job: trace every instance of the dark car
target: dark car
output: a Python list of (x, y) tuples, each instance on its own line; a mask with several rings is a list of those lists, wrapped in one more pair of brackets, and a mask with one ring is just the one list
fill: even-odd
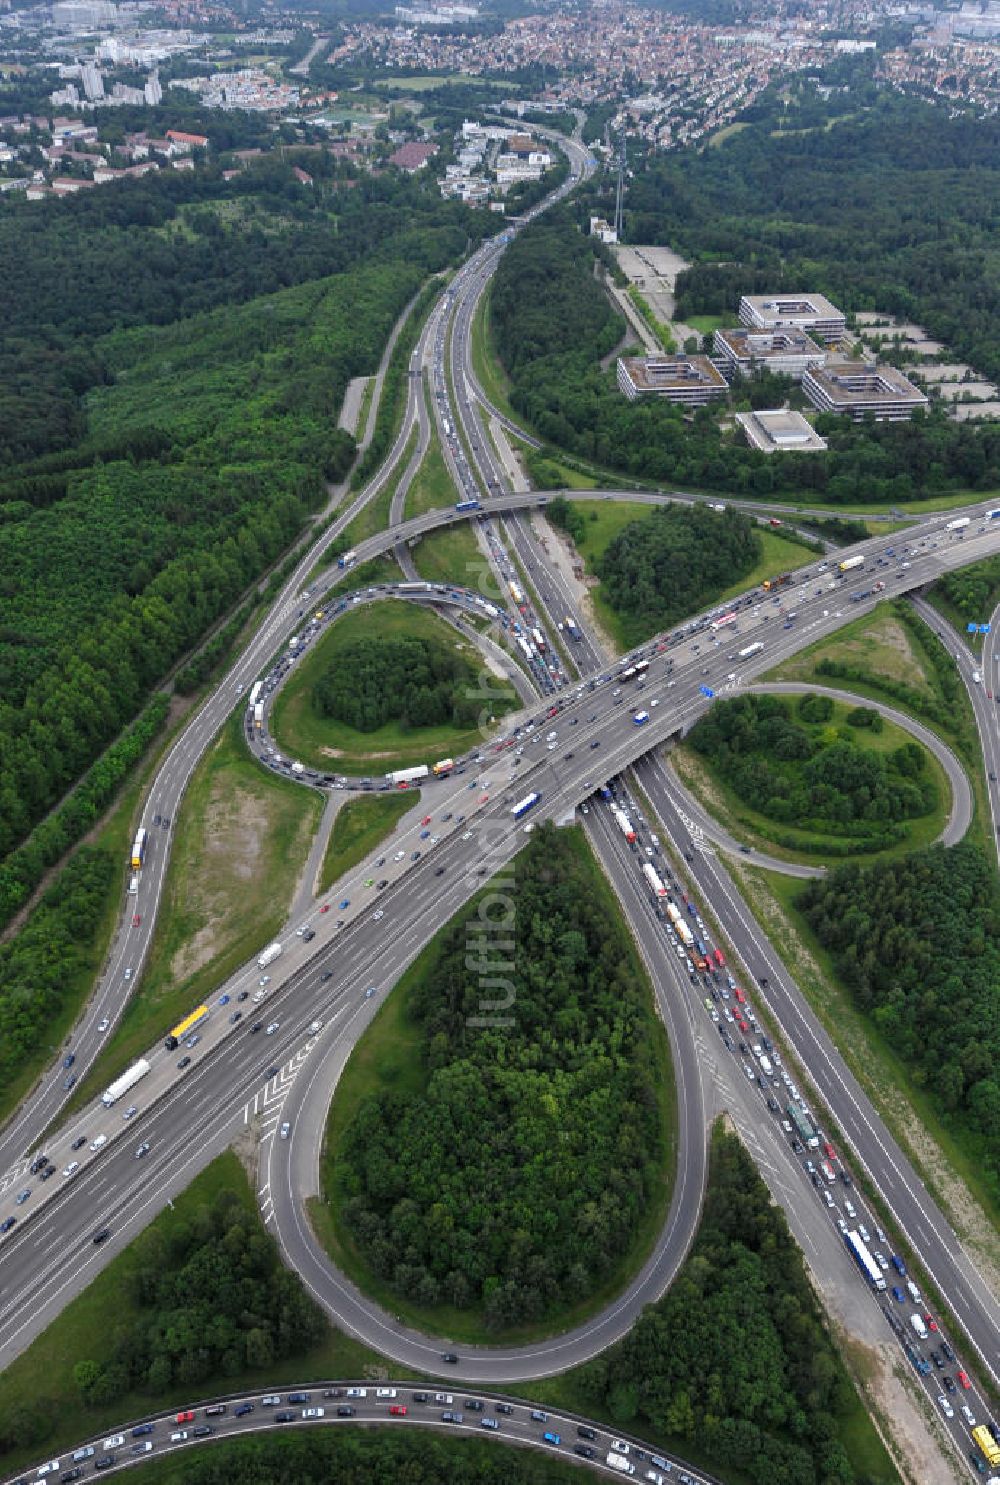
[(287, 1423), (295, 1421), (297, 1415), (294, 1411), (284, 1410), (275, 1412), (275, 1423)]
[(337, 1409), (337, 1416), (340, 1417), (349, 1418), (355, 1416), (355, 1410), (353, 1406), (347, 1405), (340, 1405)]
[(458, 1354), (448, 1352), (446, 1353), (442, 1353), (441, 1360), (448, 1364), (457, 1364), (459, 1360)]
[(579, 1437), (590, 1440), (596, 1439), (596, 1432), (592, 1427), (582, 1425), (577, 1427), (577, 1433)]
[(254, 1404), (250, 1402), (245, 1402), (237, 1407), (234, 1411), (234, 1417), (240, 1417), (245, 1416), (254, 1411)]
[(110, 1228), (102, 1228), (93, 1234), (92, 1242), (96, 1245), (102, 1245), (110, 1236)]
[(191, 1064), (191, 1056), (185, 1056), (178, 1061), (177, 1066), (178, 1070), (184, 1070)]
[(74, 1151), (81, 1149), (87, 1142), (87, 1138), (86, 1135), (81, 1135), (72, 1143), (71, 1148)]

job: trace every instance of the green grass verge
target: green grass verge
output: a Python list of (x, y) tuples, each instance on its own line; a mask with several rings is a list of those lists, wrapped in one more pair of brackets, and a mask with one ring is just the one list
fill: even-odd
[[(836, 849), (851, 837), (801, 830), (793, 825), (782, 825), (746, 804), (716, 771), (710, 760), (686, 744), (675, 749), (671, 756), (679, 775), (716, 821), (738, 839), (783, 860), (834, 866), (852, 863), (862, 865), (908, 853), (932, 844), (942, 833), (949, 814), (951, 795), (947, 774), (935, 756), (906, 730), (885, 718), (881, 734), (867, 728), (848, 728), (844, 719), (854, 706), (834, 700), (834, 712), (827, 726), (839, 728), (860, 748), (884, 755), (908, 743), (916, 743), (924, 755), (926, 773), (937, 789), (938, 805), (930, 814), (905, 821), (906, 838), (885, 850), (841, 855)], [(817, 862), (831, 847), (833, 852), (827, 859)], [(793, 847), (787, 843), (790, 837), (797, 842)]]
[[(791, 680), (842, 686), (864, 698), (881, 701), (913, 714), (952, 748), (963, 764), (973, 792), (974, 814), (966, 839), (990, 855), (994, 849), (991, 820), (979, 740), (972, 709), (964, 687), (959, 686), (953, 699), (945, 696), (934, 667), (913, 634), (922, 633), (930, 650), (940, 642), (911, 614), (912, 630), (895, 605), (881, 604), (873, 612), (854, 621), (766, 673), (764, 680)], [(824, 657), (865, 671), (863, 678), (822, 675), (816, 667)], [(924, 697), (938, 706), (948, 722), (936, 721), (920, 707)], [(911, 698), (894, 694), (899, 685), (908, 689)]]
[(400, 818), (421, 801), (420, 790), (408, 790), (401, 793), (366, 795), (346, 799), (337, 813), (320, 872), (319, 893), (324, 893), (330, 885), (368, 855), (395, 827)]
[[(723, 316), (706, 314), (688, 316), (683, 322), (702, 335), (711, 335), (717, 330), (729, 326), (733, 320), (733, 316)], [(738, 129), (744, 126), (737, 125), (730, 127)]]
[[(436, 935), (397, 983), (366, 1032), (356, 1044), (339, 1081), (329, 1113), (321, 1161), (321, 1197), (309, 1202), (310, 1218), (320, 1242), (347, 1276), (388, 1311), (425, 1331), (469, 1344), (523, 1344), (577, 1325), (609, 1304), (646, 1261), (662, 1229), (675, 1179), (677, 1160), (676, 1088), (665, 1028), (653, 1009), (650, 1019), (654, 1026), (657, 1097), (665, 1157), (660, 1183), (614, 1275), (577, 1305), (541, 1324), (511, 1328), (501, 1333), (488, 1332), (472, 1312), (444, 1305), (428, 1311), (406, 1300), (371, 1272), (351, 1233), (339, 1222), (333, 1197), (339, 1191), (340, 1149), (343, 1137), (366, 1097), (387, 1089), (400, 1094), (419, 1094), (426, 1082), (424, 1033), (407, 1012), (410, 993), (433, 968), (438, 945)], [(580, 830), (575, 828), (573, 838), (581, 860), (587, 864), (594, 894), (610, 916), (619, 912), (617, 903)], [(652, 1002), (652, 990), (634, 946), (630, 944), (636, 974), (642, 981)], [(468, 912), (474, 910), (479, 894), (468, 904)]]
[(389, 524), (392, 499), (417, 444), (418, 430), (414, 427), (400, 456), (379, 492), (358, 514), (344, 531), (344, 539), (350, 547), (356, 546), (368, 538), (387, 529)]
[(410, 550), (414, 564), (421, 578), (433, 582), (452, 583), (488, 592), (493, 588), (488, 560), (477, 544), (471, 522), (462, 521), (422, 536)]
[[(280, 749), (315, 767), (330, 771), (374, 775), (464, 752), (483, 743), (480, 729), (459, 730), (449, 724), (406, 732), (395, 720), (367, 735), (319, 714), (313, 706), (314, 685), (348, 645), (362, 637), (402, 635), (422, 637), (461, 647), (478, 666), (478, 651), (429, 610), (401, 601), (383, 601), (375, 605), (359, 605), (332, 625), (302, 660), (277, 697), (271, 716), (272, 735)], [(511, 690), (508, 711), (518, 703)]]
[(179, 1018), (274, 936), (285, 920), (297, 879), (322, 813), (322, 800), (312, 791), (273, 774), (252, 760), (242, 741), (242, 708), (238, 708), (198, 764), (173, 825), (171, 858), (150, 955), (138, 991), (101, 1056), (75, 1092), (72, 1107), (80, 1107)]
[[(190, 1404), (189, 1389), (173, 1389), (161, 1395), (130, 1394), (104, 1407), (85, 1407), (73, 1378), (73, 1367), (84, 1358), (102, 1362), (110, 1359), (116, 1327), (141, 1319), (141, 1309), (134, 1301), (131, 1277), (143, 1267), (144, 1233), (119, 1254), (27, 1349), (0, 1374), (0, 1408), (33, 1414), (46, 1408), (57, 1419), (55, 1431), (43, 1442), (49, 1458), (126, 1419), (142, 1417), (155, 1410)], [(296, 1359), (275, 1362), (264, 1371), (217, 1377), (198, 1384), (199, 1397), (230, 1391), (236, 1386), (259, 1387), (317, 1378), (366, 1375), (373, 1367), (381, 1372), (389, 1364), (375, 1352), (330, 1327), (326, 1341)], [(149, 1230), (166, 1235), (197, 1222), (198, 1209), (211, 1203), (221, 1190), (233, 1191), (246, 1211), (256, 1213), (256, 1204), (244, 1169), (235, 1155), (227, 1151), (203, 1170), (169, 1208), (156, 1217)], [(39, 1444), (5, 1455), (4, 1472), (14, 1471), (40, 1455)]]
[[(836, 976), (831, 955), (823, 948), (794, 904), (804, 885), (779, 873), (731, 861), (730, 866), (741, 890), (782, 960), (846, 1062), (899, 1144), (907, 1153), (925, 1185), (953, 1221), (960, 1237), (973, 1251), (984, 1251), (995, 1268), (1000, 1262), (1000, 1209), (980, 1177), (978, 1158), (956, 1133), (942, 1125), (930, 1097), (912, 1079), (906, 1064), (880, 1034), (875, 1021), (862, 1015)], [(959, 1183), (965, 1186), (988, 1220), (975, 1221)]]
[(498, 410), (514, 420), (519, 418), (509, 402), (511, 383), (495, 349), (490, 326), (489, 290), (481, 297), (472, 321), (471, 330), (471, 355), (473, 371), (485, 394)]
[(409, 520), (432, 509), (446, 508), (454, 505), (457, 498), (454, 484), (446, 465), (437, 435), (433, 433), (426, 452), (407, 493), (404, 508), (404, 518)]

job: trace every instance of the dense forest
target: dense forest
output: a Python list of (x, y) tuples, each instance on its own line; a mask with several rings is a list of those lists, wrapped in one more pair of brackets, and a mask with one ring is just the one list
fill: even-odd
[(366, 733), (375, 731), (390, 721), (398, 721), (404, 730), (448, 724), (463, 728), (474, 726), (482, 710), (482, 698), (476, 686), (477, 670), (468, 657), (442, 640), (410, 635), (398, 635), (359, 639), (338, 652), (336, 661), (321, 675), (313, 691), (317, 712)]
[(824, 1324), (799, 1251), (752, 1162), (736, 1137), (716, 1130), (712, 1145), (710, 1176), (699, 1229), (692, 1250), (666, 1296), (645, 1311), (625, 1339), (574, 1374), (593, 1405), (607, 1411), (622, 1428), (653, 1430), (680, 1450), (693, 1445), (718, 1474), (730, 1467), (755, 1485), (857, 1485), (871, 1477), (855, 1472), (843, 1440), (845, 1419), (859, 1406)]
[(807, 886), (797, 903), (821, 943), (833, 952), (837, 975), (857, 1004), (909, 1069), (914, 1083), (930, 1094), (943, 1121), (972, 1140), (982, 1173), (996, 1198), (1000, 1197), (1000, 913), (995, 870), (976, 847), (964, 843), (952, 849), (935, 848), (867, 868), (845, 867)]
[(635, 952), (577, 833), (539, 829), (503, 885), (517, 922), (513, 957), (482, 930), (478, 904), (471, 905), (445, 931), (407, 987), (407, 1016), (420, 1032), (422, 1069), (419, 1091), (383, 1088), (363, 1100), (334, 1157), (335, 1203), (369, 1266), (394, 1289), (424, 1309), (443, 1303), (479, 1314), (494, 1331), (545, 1318), (587, 1298), (602, 1281), (619, 1269), (661, 1178), (665, 1157), (662, 1100), (655, 1051), (660, 1034)]
[(778, 696), (749, 694), (718, 701), (692, 728), (686, 741), (711, 764), (742, 802), (775, 822), (848, 838), (854, 849), (877, 849), (906, 834), (901, 823), (931, 813), (938, 804), (938, 792), (926, 769), (926, 753), (910, 741), (889, 752), (876, 752), (860, 745), (851, 731), (882, 722), (878, 713), (863, 707), (848, 714), (844, 727), (831, 725), (834, 707), (831, 697), (809, 693), (795, 702)]
[[(520, 235), (500, 260), (491, 303), (491, 321), (500, 358), (512, 378), (511, 402), (544, 439), (602, 465), (655, 481), (711, 488), (738, 495), (814, 491), (829, 502), (899, 502), (918, 494), (957, 487), (988, 488), (1000, 481), (1000, 431), (952, 423), (939, 409), (908, 422), (859, 426), (833, 415), (820, 415), (816, 426), (831, 445), (827, 454), (786, 454), (778, 461), (745, 446), (734, 434), (722, 432), (717, 414), (707, 407), (686, 418), (682, 409), (655, 397), (629, 402), (618, 390), (613, 366), (602, 372), (600, 363), (617, 345), (627, 329), (593, 279), (594, 246), (570, 221), (568, 211), (563, 218), (551, 212)], [(746, 405), (771, 405), (774, 394), (765, 383), (750, 383), (735, 389)], [(584, 308), (580, 325), (567, 320), (565, 306), (579, 302)], [(547, 276), (540, 282), (529, 269), (538, 253)], [(566, 323), (574, 324), (573, 338), (567, 341)]]
[(53, 1023), (58, 1023), (63, 1006), (78, 993), (78, 985), (92, 976), (97, 968), (95, 941), (115, 874), (115, 865), (108, 852), (87, 846), (78, 851), (61, 873), (58, 882), (47, 890), (17, 935), (0, 945), (0, 1088), (6, 1088), (23, 1069), (26, 1057), (51, 1040)]
[[(0, 249), (12, 267), (0, 290), (8, 366), (34, 348), (8, 386), (23, 390), (39, 419), (0, 481), (0, 854), (12, 849), (137, 710), (156, 681), (284, 550), (350, 460), (353, 443), (335, 424), (348, 378), (373, 368), (391, 324), (424, 277), (464, 253), (472, 214), (422, 194), (409, 182), (369, 181), (344, 195), (336, 216), (268, 203), (268, 217), (222, 218), (217, 189), (195, 172), (187, 186), (158, 182), (46, 205), (40, 213), (0, 215)], [(26, 430), (29, 422), (12, 406), (3, 426)], [(73, 376), (62, 377), (62, 347), (73, 362)]]
[(761, 558), (762, 544), (755, 522), (730, 505), (723, 513), (712, 512), (703, 505), (687, 506), (673, 505), (654, 508), (650, 514), (629, 524), (614, 537), (596, 564), (603, 596), (620, 615), (641, 627), (642, 635), (665, 629), (705, 607), (720, 593), (747, 575)]

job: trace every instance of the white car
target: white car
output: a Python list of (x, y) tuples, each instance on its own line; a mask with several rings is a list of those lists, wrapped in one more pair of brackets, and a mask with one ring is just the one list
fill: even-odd
[(124, 974), (124, 978), (127, 982), (132, 976), (133, 971), (131, 965), (125, 969)]
[(325, 1415), (325, 1409), (322, 1407), (310, 1407), (302, 1410), (301, 1417), (305, 1419), (323, 1418)]
[(271, 978), (268, 974), (263, 976), (261, 976), (258, 983), (261, 988), (266, 987), (270, 982)]
[(270, 1022), (266, 1028), (266, 1032), (265, 1034), (269, 1036), (273, 1034), (279, 1029), (280, 1023), (276, 1022)]
[(612, 1438), (609, 1443), (609, 1451), (626, 1456), (629, 1454), (630, 1448), (629, 1444), (622, 1440)]
[(125, 1439), (123, 1434), (115, 1434), (105, 1439), (102, 1446), (106, 1451), (116, 1449), (124, 1445)]
[(436, 1393), (434, 1396), (434, 1402), (438, 1405), (451, 1406), (454, 1400), (452, 1394)]
[(395, 853), (393, 859), (396, 862), (403, 860), (405, 856), (405, 851), (401, 850)]
[(372, 915), (372, 922), (379, 922), (384, 916), (384, 910), (380, 908)]
[(180, 1431), (175, 1431), (170, 1434), (170, 1442), (179, 1442), (186, 1441), (188, 1437), (188, 1430), (178, 1430)]
[(91, 1152), (95, 1152), (101, 1148), (107, 1141), (107, 1136), (104, 1134), (100, 1134), (90, 1143), (89, 1148)]
[(283, 1140), (287, 1140), (290, 1132), (290, 1126), (289, 1122), (283, 1122), (280, 1128), (280, 1138)]
[(397, 1389), (390, 1387), (380, 1387), (376, 1389), (376, 1398), (381, 1399), (395, 1399), (397, 1396)]
[(138, 1107), (133, 1104), (126, 1109), (123, 1114), (123, 1119), (127, 1121), (132, 1119), (138, 1112)]
[(102, 1033), (108, 1031), (110, 1024), (110, 1019), (105, 1015), (98, 1024), (97, 1030)]
[(954, 1409), (945, 1394), (939, 1394), (937, 1399), (938, 1403), (946, 1417), (950, 1419), (954, 1417)]
[(354, 1399), (363, 1399), (367, 1397), (367, 1389), (363, 1387), (348, 1388), (345, 1395), (349, 1398)]
[(63, 1177), (66, 1178), (71, 1177), (79, 1169), (80, 1161), (72, 1161), (62, 1172)]

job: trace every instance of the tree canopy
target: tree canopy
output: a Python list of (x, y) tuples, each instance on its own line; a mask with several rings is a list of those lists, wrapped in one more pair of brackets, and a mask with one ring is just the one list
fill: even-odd
[(336, 660), (320, 678), (313, 692), (318, 712), (368, 734), (393, 721), (398, 721), (405, 731), (450, 723), (463, 728), (474, 725), (481, 711), (481, 696), (475, 687), (476, 671), (470, 660), (440, 640), (411, 635), (359, 638), (338, 652)]
[(661, 1035), (636, 955), (582, 841), (546, 825), (495, 889), (514, 924), (500, 933), (484, 931), (477, 901), (450, 925), (405, 985), (407, 1018), (419, 1033), (419, 1087), (407, 1092), (389, 1085), (366, 1097), (344, 1133), (333, 1164), (336, 1204), (366, 1263), (383, 1281), (424, 1309), (444, 1303), (479, 1314), (493, 1330), (539, 1320), (584, 1299), (620, 1265), (656, 1187), (664, 1158), (663, 1097), (654, 1046)]
[(970, 1142), (995, 1197), (1000, 1197), (1000, 908), (995, 870), (976, 847), (965, 843), (950, 849), (938, 847), (871, 867), (841, 867), (826, 879), (810, 883), (796, 902), (821, 943), (833, 953), (837, 974), (857, 1004), (907, 1067), (915, 1084), (927, 1090), (943, 1120)]

